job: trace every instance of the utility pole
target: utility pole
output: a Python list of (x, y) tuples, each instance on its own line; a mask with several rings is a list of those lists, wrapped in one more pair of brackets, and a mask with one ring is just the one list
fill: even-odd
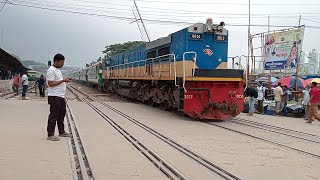
[(150, 38), (145, 26), (145, 25), (142, 18), (137, 5), (135, 0), (134, 0), (134, 4), (137, 10), (138, 16), (139, 14), (139, 20), (140, 20), (142, 24), (146, 34), (149, 42), (150, 42)]
[(251, 37), (250, 33), (251, 19), (251, 8), (250, 10), (251, 6), (251, 0), (249, 0), (249, 14), (248, 12), (249, 16), (249, 20), (248, 31), (248, 48), (247, 63), (247, 72), (246, 72), (247, 74), (246, 83), (248, 87), (248, 82), (249, 70), (249, 66), (250, 50), (250, 37), (251, 39), (250, 35)]
[[(300, 50), (298, 49), (298, 54), (297, 62), (296, 66), (295, 81), (295, 86), (297, 92), (298, 89), (298, 80), (299, 70), (300, 58), (302, 49)], [(301, 14), (299, 17), (299, 20), (298, 29), (302, 28), (301, 27)], [(297, 96), (296, 98), (296, 102), (298, 100)], [(297, 47), (298, 48), (298, 45)], [(300, 54), (299, 52), (300, 51)]]
[(132, 10), (133, 12), (134, 18), (135, 16), (135, 21), (131, 22), (130, 24), (134, 22), (137, 22), (138, 27), (140, 32), (142, 41), (145, 41), (143, 39), (143, 35), (142, 31), (138, 22), (140, 19), (137, 19), (136, 15), (135, 14), (134, 10)]

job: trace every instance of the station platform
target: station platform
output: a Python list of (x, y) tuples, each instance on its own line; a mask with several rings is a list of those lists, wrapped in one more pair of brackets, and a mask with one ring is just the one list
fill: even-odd
[(62, 138), (57, 142), (53, 142), (46, 140), (47, 134), (46, 129), (49, 110), (47, 102), (45, 101), (0, 100), (0, 175), (0, 179), (5, 180), (31, 179), (34, 180), (68, 180), (72, 179), (72, 173), (70, 163), (69, 152), (66, 138)]
[[(55, 142), (46, 140), (47, 136), (46, 128), (49, 111), (49, 106), (45, 98), (39, 98), (32, 96), (26, 101), (17, 99), (5, 100), (0, 99), (0, 180), (18, 180), (22, 179), (43, 180), (68, 180), (73, 179), (72, 168), (68, 146), (68, 139), (60, 137), (60, 141)], [(157, 168), (137, 151), (132, 145), (127, 142), (98, 115), (88, 106), (81, 102), (75, 102), (68, 97), (68, 103), (73, 112), (78, 125), (82, 141), (85, 146), (92, 165), (94, 175), (96, 179), (112, 179), (123, 180), (128, 179), (135, 180), (142, 179), (153, 179), (158, 180), (167, 179)], [(55, 135), (59, 134), (56, 127)], [(65, 127), (67, 123), (65, 119)]]

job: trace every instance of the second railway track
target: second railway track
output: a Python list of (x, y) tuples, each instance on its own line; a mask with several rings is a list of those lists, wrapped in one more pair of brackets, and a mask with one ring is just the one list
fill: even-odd
[[(224, 125), (220, 125), (217, 123), (208, 122), (204, 122), (204, 123), (220, 128), (236, 133), (250, 137), (256, 139), (269, 143), (282, 147), (289, 149), (308, 156), (315, 158), (320, 159), (320, 155), (319, 152), (315, 153), (308, 150), (305, 150), (300, 147), (296, 147), (282, 142), (278, 140), (271, 140), (270, 138), (260, 137), (262, 136), (261, 134), (258, 136), (254, 134), (246, 132), (243, 132), (246, 130), (240, 129), (242, 130), (237, 129), (237, 128)], [(315, 143), (315, 146), (319, 147), (317, 141), (313, 142), (303, 140), (304, 142), (302, 143), (306, 143), (307, 142), (311, 144), (311, 143)], [(233, 123), (242, 126), (244, 125), (240, 123), (239, 123)], [(244, 126), (251, 127), (252, 127), (252, 125), (246, 125)], [(298, 137), (291, 137), (294, 135), (288, 137), (296, 138)], [(285, 135), (283, 136), (289, 136), (287, 135), (283, 134)], [(287, 131), (290, 131), (288, 128)]]
[(235, 118), (232, 120), (228, 122), (230, 122), (246, 126), (252, 127), (279, 134), (295, 138), (297, 139), (315, 143), (320, 144), (320, 136), (318, 135), (313, 134), (299, 131), (286, 128), (268, 124), (263, 123), (249, 120), (240, 118)]
[[(224, 169), (220, 166), (212, 162), (199, 154), (194, 152), (186, 147), (185, 147), (172, 139), (155, 130), (133, 118), (129, 116), (115, 108), (93, 97), (92, 97), (81, 91), (72, 86), (68, 88), (79, 96), (80, 93), (85, 98), (80, 98), (96, 111), (102, 114), (100, 115), (107, 118), (109, 117), (104, 114), (96, 107), (91, 103), (90, 104), (89, 100), (101, 103), (101, 104), (117, 114), (141, 128), (153, 135), (162, 141), (166, 143), (175, 149), (193, 160), (217, 175), (224, 179), (240, 179), (240, 178), (228, 171)], [(73, 91), (77, 91), (79, 93), (77, 93)], [(118, 125), (116, 124), (116, 126), (120, 126)], [(129, 132), (124, 131), (127, 133)], [(182, 178), (177, 178), (180, 179)]]

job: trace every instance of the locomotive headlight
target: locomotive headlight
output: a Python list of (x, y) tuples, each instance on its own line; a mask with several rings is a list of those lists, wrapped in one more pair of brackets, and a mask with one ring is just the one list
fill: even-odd
[(212, 29), (211, 25), (208, 25), (207, 27), (207, 31), (212, 31)]

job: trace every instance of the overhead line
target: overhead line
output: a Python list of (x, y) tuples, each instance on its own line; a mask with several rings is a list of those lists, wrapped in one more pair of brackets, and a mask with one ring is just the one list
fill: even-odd
[[(83, 15), (98, 17), (116, 19), (118, 19), (130, 21), (136, 20), (134, 18), (118, 16), (113, 16), (101, 14), (91, 13), (82, 12), (74, 11), (59, 9), (43, 7), (38, 6), (28, 5), (16, 3), (8, 3), (11, 5), (15, 6), (19, 6), (33, 8), (47, 10), (59, 12), (69, 13)], [(179, 21), (172, 21), (156, 19), (146, 19), (144, 20), (152, 23), (169, 24), (179, 25), (180, 24), (186, 24), (190, 25), (195, 24), (191, 22)], [(239, 26), (246, 27), (249, 25), (243, 24), (225, 24), (228, 26)], [(284, 25), (283, 25), (272, 25), (269, 27), (294, 27), (289, 25), (288, 26)], [(306, 27), (316, 29), (320, 29), (320, 26), (304, 26)], [(267, 27), (267, 25), (264, 25), (254, 24), (251, 26), (260, 27)]]
[[(65, 3), (59, 3), (44, 1), (37, 1), (40, 3), (46, 6), (48, 6), (52, 7), (52, 4), (59, 6), (66, 5), (73, 8), (73, 9), (91, 11), (98, 12), (111, 13), (119, 15), (128, 15), (130, 16), (133, 10), (125, 9), (129, 11), (119, 11), (115, 10), (114, 12), (114, 8), (111, 10), (100, 10), (100, 8), (101, 8), (106, 9), (103, 7), (92, 6), (78, 5), (73, 4)], [(174, 17), (185, 18), (193, 18), (195, 17), (189, 14), (187, 14), (175, 15), (168, 13), (162, 14), (160, 14), (165, 12), (163, 12), (147, 11), (147, 12), (143, 11), (142, 14), (147, 17), (155, 17), (153, 16), (160, 17), (158, 16), (167, 17), (171, 17), (176, 18)], [(246, 19), (248, 18), (247, 14), (246, 16), (238, 17), (240, 16), (216, 16), (213, 18), (240, 19)], [(296, 18), (296, 16), (273, 16), (273, 18)], [(266, 18), (268, 18), (265, 16), (255, 16), (251, 18), (261, 19)], [(198, 18), (202, 17), (206, 19), (207, 15), (202, 14), (198, 16)], [(79, 8), (78, 7), (78, 6), (81, 7), (99, 8), (99, 9)], [(28, 3), (25, 1), (18, 0), (18, 2), (23, 3)], [(36, 4), (35, 0), (34, 2), (33, 0), (32, 3)], [(154, 13), (146, 13), (148, 12), (152, 12)], [(320, 17), (318, 16), (313, 16), (316, 17)], [(29, 4), (27, 5), (31, 5), (33, 4)]]
[[(137, 0), (137, 1), (149, 3), (163, 3), (180, 4), (191, 4), (195, 5), (212, 4), (231, 5), (249, 6), (248, 5), (250, 4), (247, 3), (225, 3), (205, 2), (195, 2), (177, 1), (168, 1), (150, 0)], [(312, 6), (316, 5), (320, 5), (319, 3), (309, 3), (311, 4), (301, 3), (294, 4), (290, 3), (250, 3), (251, 6), (252, 5), (258, 5), (256, 6), (265, 5), (271, 5), (290, 6), (297, 6), (295, 5), (303, 6), (307, 6), (311, 5)], [(133, 0), (128, 0), (131, 1)]]
[[(143, 9), (144, 6), (140, 6), (141, 8), (141, 12), (161, 13), (169, 13), (163, 11), (170, 11), (175, 14), (182, 14), (186, 15), (195, 14), (210, 14), (225, 15), (246, 16), (249, 14), (245, 13), (217, 13), (200, 11), (196, 11), (179, 9), (156, 8), (149, 7), (145, 7), (146, 8), (148, 8), (148, 10)], [(93, 6), (83, 5), (74, 4), (64, 3), (60, 3), (52, 2), (37, 0), (28, 0), (32, 2), (33, 2), (37, 1), (42, 3), (61, 4), (77, 6), (85, 7), (102, 8), (106, 8), (104, 7)], [(130, 9), (127, 9), (113, 8), (111, 9), (124, 10), (129, 12), (127, 13), (131, 13), (131, 5), (116, 4), (112, 3), (99, 2), (95, 2), (95, 3), (111, 5), (118, 6), (123, 6), (130, 7)], [(294, 15), (298, 14), (305, 15), (316, 15), (316, 14), (320, 15), (320, 13), (282, 13), (278, 14), (272, 14), (278, 16), (281, 15)], [(270, 14), (250, 14), (253, 16), (266, 16), (272, 15)], [(78, 0), (76, 1), (85, 2), (92, 2), (94, 1)], [(16, 0), (23, 3), (28, 3), (26, 1)], [(157, 10), (164, 10), (162, 11), (155, 11)], [(152, 9), (154, 10), (149, 10), (150, 9)], [(182, 12), (185, 11), (187, 12)]]
[(8, 2), (8, 0), (6, 0), (6, 3), (5, 1), (2, 7), (1, 6), (0, 13), (1, 13), (5, 6)]
[(304, 18), (301, 18), (301, 19), (312, 22), (316, 23), (320, 23), (320, 21), (317, 21)]

